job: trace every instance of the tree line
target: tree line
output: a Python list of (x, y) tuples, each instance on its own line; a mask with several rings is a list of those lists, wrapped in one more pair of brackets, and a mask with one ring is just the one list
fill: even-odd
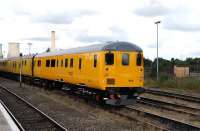
[[(177, 59), (173, 58), (171, 60), (167, 60), (162, 58), (158, 58), (159, 64), (159, 72), (166, 74), (173, 74), (173, 69), (175, 65), (178, 66), (190, 67), (190, 72), (196, 72), (200, 73), (200, 58), (187, 58), (184, 60)], [(151, 76), (155, 76), (156, 74), (157, 61), (155, 58), (153, 61), (147, 58), (144, 58), (144, 63), (145, 71), (150, 73)]]

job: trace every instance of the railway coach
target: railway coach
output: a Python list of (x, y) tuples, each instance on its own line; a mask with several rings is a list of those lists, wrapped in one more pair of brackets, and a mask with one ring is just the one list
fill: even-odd
[[(134, 44), (120, 41), (114, 42), (106, 42), (106, 43), (88, 46), (51, 52), (47, 52), (32, 56), (26, 57), (22, 57), (22, 72), (23, 76), (29, 77), (35, 80), (39, 80), (42, 85), (44, 83), (52, 85), (59, 85), (69, 90), (80, 91), (78, 92), (89, 94), (98, 101), (104, 102), (108, 104), (115, 105), (127, 105), (133, 103), (137, 98), (139, 94), (143, 92), (144, 75), (143, 60), (143, 54), (142, 49), (138, 46)], [(9, 59), (1, 61), (0, 68), (1, 72), (8, 72), (15, 74), (19, 74), (20, 62), (19, 57), (14, 59)], [(15, 62), (17, 66), (15, 66)]]

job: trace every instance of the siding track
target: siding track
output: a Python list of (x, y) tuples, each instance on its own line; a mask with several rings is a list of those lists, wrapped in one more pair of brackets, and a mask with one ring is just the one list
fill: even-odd
[(66, 129), (60, 125), (58, 123), (48, 116), (35, 107), (25, 100), (19, 96), (7, 89), (1, 86), (0, 87), (0, 98), (3, 102), (9, 111), (15, 119), (17, 122), (22, 128), (20, 128), (21, 130), (32, 131), (65, 131), (68, 129)]

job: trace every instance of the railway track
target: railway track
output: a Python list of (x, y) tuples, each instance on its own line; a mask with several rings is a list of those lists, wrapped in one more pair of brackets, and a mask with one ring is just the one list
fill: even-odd
[[(137, 121), (141, 123), (145, 126), (150, 126), (157, 130), (172, 131), (170, 130), (189, 131), (191, 130), (196, 131), (200, 131), (200, 123), (190, 122), (190, 120), (200, 120), (200, 110), (179, 105), (167, 103), (145, 98), (140, 98), (134, 106), (129, 106), (118, 108), (106, 108), (106, 111), (108, 111), (115, 114), (126, 118), (130, 120)], [(175, 113), (175, 115), (179, 114), (179, 118), (174, 118), (173, 115), (169, 116), (168, 115), (164, 115), (163, 112), (165, 112), (165, 114), (170, 113)], [(158, 113), (159, 109), (162, 112)]]
[(141, 97), (139, 101), (138, 99), (138, 102), (144, 104), (151, 106), (155, 106), (155, 107), (164, 109), (173, 111), (179, 113), (189, 115), (192, 117), (196, 117), (196, 118), (200, 119), (200, 109), (195, 108), (191, 107), (188, 107), (183, 105), (177, 104), (167, 102), (159, 101), (161, 100), (156, 100), (148, 98), (145, 98)]
[(1, 86), (0, 87), (0, 98), (2, 102), (3, 102), (5, 107), (18, 126), (20, 130), (25, 131), (65, 131), (67, 130), (51, 118), (32, 105), (28, 102), (19, 96), (7, 89)]
[[(141, 99), (133, 106), (129, 106), (117, 109), (106, 109), (106, 112), (107, 111), (134, 121), (137, 121), (141, 123), (145, 126), (150, 127), (148, 126), (155, 128), (155, 130), (162, 130), (169, 131), (173, 130), (186, 131), (194, 130), (195, 131), (199, 131), (200, 129), (200, 122), (199, 124), (200, 116), (200, 110), (195, 108), (182, 105), (175, 103), (170, 103), (167, 101), (163, 102), (163, 101), (145, 98), (141, 97)], [(59, 94), (63, 94), (65, 96), (64, 92), (60, 90), (55, 91)], [(178, 113), (178, 118), (173, 116), (177, 116)], [(77, 99), (77, 94), (76, 97), (75, 99)], [(162, 96), (161, 93), (160, 96)], [(192, 102), (192, 101), (193, 100), (189, 101)], [(167, 115), (170, 114), (172, 115)]]
[(172, 131), (172, 130), (181, 131), (198, 131), (200, 130), (200, 126), (198, 125), (196, 125), (182, 121), (180, 121), (174, 118), (166, 116), (156, 112), (154, 112), (150, 110), (145, 110), (145, 108), (141, 108), (141, 106), (139, 103), (138, 105), (130, 106), (126, 106), (125, 109), (127, 110), (126, 113), (128, 110), (130, 115), (133, 112), (140, 115), (144, 120), (144, 121), (152, 124), (153, 125), (157, 125), (158, 127), (162, 127), (163, 130)]
[(169, 131), (170, 131), (170, 130), (166, 128), (166, 126), (162, 124), (162, 125), (155, 122), (150, 121), (146, 120), (144, 120), (144, 119), (141, 115), (141, 111), (135, 110), (136, 111), (131, 110), (127, 107), (120, 109), (115, 110), (117, 109), (106, 109), (106, 111), (110, 111), (109, 112), (120, 116), (128, 119), (132, 121), (140, 122), (144, 127), (150, 127), (150, 129), (154, 130)]
[[(129, 110), (131, 115), (131, 112), (136, 112), (141, 115), (144, 119), (150, 123), (155, 123), (166, 130), (180, 130), (182, 131), (187, 130), (185, 131), (194, 130), (200, 130), (200, 102), (200, 98), (196, 96), (192, 96), (170, 92), (163, 91), (154, 89), (147, 89), (145, 94), (152, 94), (148, 98), (148, 95), (141, 96), (140, 98), (134, 106), (126, 106), (125, 109)], [(155, 97), (155, 98), (151, 96), (153, 93), (153, 95), (157, 95), (160, 97)], [(172, 99), (178, 100), (180, 101), (171, 102), (170, 100), (174, 100)], [(167, 97), (163, 99), (162, 98), (162, 97)]]
[[(163, 91), (152, 90), (148, 89), (146, 93), (157, 95), (164, 97), (174, 98), (178, 100), (186, 101), (188, 103), (187, 104), (175, 102), (175, 103), (166, 100), (166, 99), (163, 101), (159, 99), (153, 99), (146, 97), (140, 97), (140, 98), (134, 106), (127, 106), (122, 109), (118, 111), (112, 111), (117, 114), (128, 118), (129, 119), (136, 119), (143, 123), (156, 127), (156, 129), (164, 130), (169, 131), (173, 130), (186, 131), (200, 131), (200, 108), (198, 108), (198, 105), (200, 105), (200, 98), (195, 96), (190, 96), (188, 95), (169, 92)], [(188, 105), (192, 102), (193, 106)]]
[(192, 96), (187, 94), (183, 94), (174, 92), (166, 91), (161, 90), (152, 88), (147, 88), (145, 92), (151, 94), (163, 96), (172, 97), (174, 98), (183, 100), (191, 102), (200, 103), (200, 96)]

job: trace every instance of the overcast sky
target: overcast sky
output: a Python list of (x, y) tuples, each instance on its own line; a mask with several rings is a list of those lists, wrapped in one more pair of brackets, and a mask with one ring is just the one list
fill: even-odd
[(200, 2), (196, 0), (0, 0), (0, 41), (3, 45), (3, 49), (4, 53), (7, 53), (7, 42), (17, 42), (21, 43), (21, 51), (25, 54), (29, 53), (27, 43), (33, 43), (32, 49), (32, 53), (41, 52), (45, 51), (51, 45), (50, 40), (50, 32), (55, 29), (56, 33), (56, 48), (61, 49), (82, 46), (114, 40), (125, 41), (131, 42), (138, 45), (143, 49), (145, 57), (152, 59), (156, 58), (156, 25), (153, 23), (158, 20), (162, 21), (159, 27), (159, 56), (170, 60), (173, 57), (183, 59), (190, 57), (200, 57)]

